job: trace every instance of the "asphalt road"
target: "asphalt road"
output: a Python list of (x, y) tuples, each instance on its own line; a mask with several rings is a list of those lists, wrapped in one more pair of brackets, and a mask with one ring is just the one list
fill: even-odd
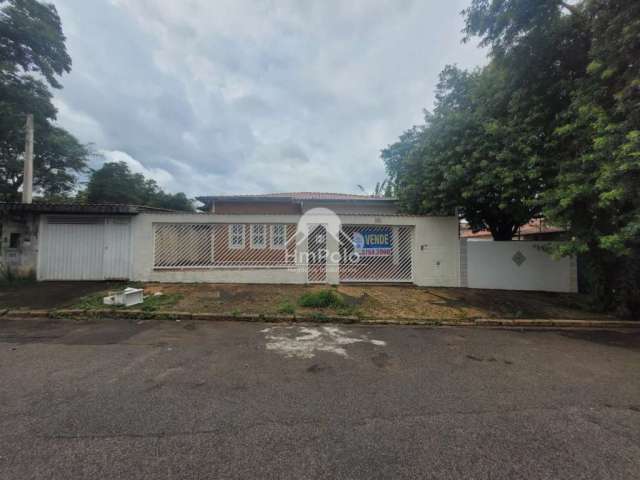
[(91, 323), (0, 320), (0, 479), (54, 478), (258, 479), (347, 479), (452, 478), (499, 479), (578, 478), (627, 479), (640, 477), (640, 334), (636, 332), (568, 332), (406, 327), (294, 327), (241, 323), (95, 321)]

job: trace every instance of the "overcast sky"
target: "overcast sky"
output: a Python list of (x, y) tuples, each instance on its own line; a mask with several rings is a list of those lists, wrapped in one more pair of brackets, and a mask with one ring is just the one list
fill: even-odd
[(59, 123), (85, 143), (93, 143), (106, 160), (125, 160), (133, 169), (155, 178), (168, 192), (184, 191), (189, 195), (299, 191), (357, 192), (357, 183), (370, 189), (386, 175), (379, 151), (398, 137), (403, 131), (422, 120), (422, 108), (431, 108), (438, 73), (448, 62), (469, 68), (485, 63), (485, 53), (472, 44), (461, 45), (462, 19), (459, 14), (470, 0), (52, 0), (59, 10), (73, 63), (72, 73), (61, 78), (65, 89), (54, 93)]

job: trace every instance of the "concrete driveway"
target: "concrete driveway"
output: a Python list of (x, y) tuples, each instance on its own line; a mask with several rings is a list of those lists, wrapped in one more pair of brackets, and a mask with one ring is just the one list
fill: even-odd
[(619, 479), (637, 478), (640, 471), (640, 334), (636, 332), (545, 332), (452, 328), (301, 326), (231, 323), (93, 321), (77, 323), (46, 320), (0, 321), (0, 479), (51, 478), (149, 478), (158, 479), (195, 478), (352, 479), (427, 478), (588, 478)]

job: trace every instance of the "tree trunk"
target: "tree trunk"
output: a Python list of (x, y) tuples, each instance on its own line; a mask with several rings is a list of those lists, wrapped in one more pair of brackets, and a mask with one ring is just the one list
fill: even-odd
[(494, 241), (511, 241), (515, 232), (517, 231), (518, 225), (514, 225), (513, 223), (497, 223), (499, 224), (490, 225), (490, 230)]

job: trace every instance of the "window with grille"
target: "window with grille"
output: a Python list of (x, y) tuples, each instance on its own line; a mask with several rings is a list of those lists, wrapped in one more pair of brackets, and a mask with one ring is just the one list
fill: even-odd
[(251, 248), (258, 249), (262, 249), (266, 248), (266, 225), (262, 224), (251, 224)]
[(9, 248), (14, 249), (15, 249), (19, 248), (20, 244), (20, 233), (11, 233), (9, 239)]
[(274, 249), (282, 249), (285, 247), (286, 237), (285, 229), (285, 225), (278, 224), (280, 225), (271, 225), (271, 247)]
[(229, 248), (234, 249), (240, 249), (244, 248), (245, 236), (245, 228), (244, 224), (233, 224), (228, 226), (229, 232)]
[(159, 267), (198, 267), (209, 266), (213, 264), (213, 226), (204, 224), (163, 224), (155, 226), (154, 266)]
[(214, 224), (160, 223), (154, 225), (154, 269), (195, 268), (281, 268), (290, 266), (295, 262), (296, 234), (295, 225), (245, 224)]

